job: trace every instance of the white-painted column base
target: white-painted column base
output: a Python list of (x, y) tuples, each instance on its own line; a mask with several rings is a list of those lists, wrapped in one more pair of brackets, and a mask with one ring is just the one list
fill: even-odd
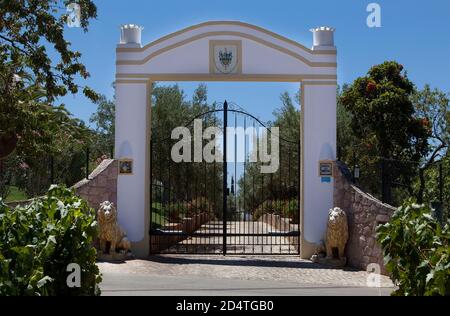
[(117, 188), (117, 198), (118, 220), (120, 225), (126, 232), (132, 244), (132, 253), (139, 258), (144, 258), (148, 256), (149, 248), (149, 194), (150, 190), (149, 185), (150, 171), (149, 160), (150, 122), (150, 108), (149, 104), (150, 92), (149, 86), (145, 81), (131, 83), (116, 82), (116, 122), (115, 131), (116, 135), (115, 146), (115, 159), (133, 159), (133, 170), (131, 175), (118, 175)]
[(314, 252), (315, 249), (325, 237), (328, 214), (329, 209), (333, 207), (333, 194), (334, 180), (332, 177), (330, 182), (323, 182), (319, 174), (319, 160), (335, 160), (336, 146), (336, 85), (331, 83), (305, 82), (302, 85), (302, 99), (303, 103), (302, 122), (302, 167), (301, 174), (302, 180), (301, 205), (302, 209), (301, 238), (301, 257), (309, 259)]

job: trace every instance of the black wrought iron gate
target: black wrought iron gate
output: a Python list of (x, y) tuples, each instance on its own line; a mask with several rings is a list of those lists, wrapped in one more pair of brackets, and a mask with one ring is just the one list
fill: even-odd
[[(300, 188), (300, 143), (298, 139), (290, 140), (271, 133), (270, 129), (257, 118), (236, 106), (230, 108), (225, 100), (223, 107), (206, 111), (197, 115), (172, 138), (171, 130), (176, 127), (158, 126), (152, 131), (151, 152), (151, 172), (150, 253), (229, 254), (299, 254)], [(257, 147), (262, 144), (264, 131), (268, 139), (279, 136), (279, 169), (270, 173), (261, 173), (262, 162)], [(202, 131), (201, 144), (195, 143), (199, 125)], [(222, 132), (222, 136), (206, 132), (214, 128)], [(209, 153), (216, 159), (202, 157)], [(186, 142), (179, 142), (182, 134)], [(236, 132), (232, 133), (226, 131), (231, 129)], [(173, 154), (178, 155), (174, 160)]]

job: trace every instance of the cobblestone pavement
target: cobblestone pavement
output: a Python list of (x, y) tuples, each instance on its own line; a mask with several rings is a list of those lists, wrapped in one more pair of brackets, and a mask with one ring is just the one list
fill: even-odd
[[(351, 269), (337, 269), (299, 259), (298, 255), (286, 255), (282, 256), (266, 255), (266, 253), (295, 253), (295, 249), (286, 237), (274, 236), (256, 236), (249, 237), (235, 236), (229, 237), (227, 250), (230, 255), (210, 254), (221, 252), (222, 238), (205, 236), (186, 239), (175, 246), (178, 253), (191, 247), (209, 254), (201, 255), (191, 255), (185, 254), (152, 256), (145, 260), (130, 260), (123, 263), (98, 263), (103, 274), (102, 292), (109, 295), (303, 295), (387, 295), (394, 289), (389, 277), (379, 276), (380, 289), (367, 287), (368, 272)], [(267, 233), (273, 230), (272, 226), (259, 222), (229, 222), (228, 233)], [(214, 233), (221, 231), (222, 223), (210, 222), (200, 227), (199, 232)], [(233, 250), (238, 252), (265, 253), (261, 256), (233, 255)]]
[[(243, 256), (199, 255), (160, 255), (149, 257), (149, 260), (130, 260), (120, 264), (108, 263), (99, 263), (101, 272), (109, 275), (113, 274), (154, 276), (158, 277), (163, 276), (204, 278), (218, 280), (255, 280), (285, 283), (320, 286), (357, 287), (367, 287), (368, 273), (347, 268), (343, 269), (336, 269), (317, 264), (291, 256), (259, 256), (247, 257)], [(379, 276), (381, 287), (389, 288), (394, 286), (387, 276)]]

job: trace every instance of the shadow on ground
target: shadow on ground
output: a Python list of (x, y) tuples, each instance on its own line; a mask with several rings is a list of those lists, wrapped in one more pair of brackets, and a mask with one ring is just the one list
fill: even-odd
[(182, 265), (191, 264), (197, 264), (225, 266), (241, 266), (264, 267), (280, 268), (307, 269), (324, 269), (350, 271), (358, 271), (360, 270), (348, 267), (340, 268), (333, 267), (321, 264), (314, 263), (298, 259), (299, 260), (293, 260), (292, 256), (288, 261), (287, 258), (278, 257), (271, 259), (271, 257), (257, 258), (228, 256), (225, 258), (218, 256), (216, 258), (197, 256), (189, 256), (163, 255), (152, 255), (146, 260), (166, 264), (178, 264)]

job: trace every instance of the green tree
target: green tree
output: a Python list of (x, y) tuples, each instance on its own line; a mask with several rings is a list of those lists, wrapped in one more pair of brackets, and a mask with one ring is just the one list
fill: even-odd
[[(295, 101), (291, 97), (288, 92), (285, 92), (280, 95), (281, 107), (277, 110), (275, 110), (273, 114), (275, 118), (273, 125), (280, 127), (280, 136), (288, 140), (297, 141), (295, 140), (300, 140), (300, 123), (301, 115), (299, 109), (300, 105), (298, 102), (299, 98), (295, 96)], [(293, 103), (297, 100), (297, 106)]]
[(90, 119), (90, 123), (93, 123), (95, 126), (95, 132), (94, 147), (96, 155), (110, 154), (114, 148), (115, 134), (115, 106), (114, 101), (109, 100), (102, 94), (96, 102), (97, 106), (97, 111), (91, 115)]
[[(22, 0), (18, 1), (0, 1), (0, 138), (0, 158), (4, 157), (22, 143), (31, 142), (37, 144), (48, 144), (50, 140), (36, 134), (46, 130), (48, 135), (56, 134), (55, 131), (62, 130), (70, 133), (71, 129), (66, 130), (66, 124), (61, 124), (60, 120), (68, 121), (64, 108), (58, 107), (53, 107), (51, 103), (58, 97), (63, 96), (69, 92), (75, 94), (81, 89), (86, 96), (95, 100), (97, 95), (87, 86), (81, 87), (74, 82), (79, 75), (85, 80), (89, 75), (85, 67), (80, 61), (81, 53), (71, 50), (70, 43), (64, 39), (64, 30), (67, 17), (64, 6), (73, 1), (41, 0)], [(76, 2), (81, 8), (81, 26), (83, 30), (87, 31), (89, 20), (96, 17), (96, 7), (91, 0), (80, 0)], [(40, 98), (35, 99), (37, 90)]]
[[(219, 126), (221, 123), (212, 112), (203, 116), (202, 114), (216, 109), (216, 104), (207, 104), (207, 86), (201, 83), (195, 91), (191, 100), (187, 100), (185, 93), (176, 84), (167, 86), (161, 85), (154, 85), (152, 91), (152, 130), (151, 134), (152, 144), (152, 170), (153, 204), (155, 205), (159, 202), (165, 205), (175, 205), (179, 202), (193, 202), (189, 204), (198, 207), (201, 200), (208, 200), (208, 205), (214, 205), (210, 208), (217, 214), (221, 214), (221, 184), (222, 168), (220, 163), (183, 163), (174, 163), (171, 158), (172, 145), (180, 140), (171, 140), (172, 130), (176, 127), (186, 126), (193, 133), (193, 118), (202, 119), (204, 129), (210, 126)], [(193, 143), (191, 150), (193, 154)]]
[(15, 152), (7, 157), (0, 160), (1, 167), (5, 172), (0, 173), (0, 189), (3, 197), (7, 195), (9, 185), (14, 184), (27, 192), (28, 196), (34, 196), (44, 193), (50, 184), (50, 168), (52, 156), (54, 159), (55, 181), (71, 185), (76, 181), (80, 180), (82, 172), (79, 157), (75, 157), (77, 153), (91, 143), (92, 134), (82, 121), (71, 117), (70, 113), (62, 106), (53, 106), (42, 100), (43, 91), (35, 86), (31, 86), (21, 92), (23, 101), (17, 103), (15, 108), (17, 111), (8, 113), (9, 118), (14, 120), (16, 131), (21, 131), (16, 134), (17, 142)]
[(425, 119), (418, 116), (411, 99), (414, 91), (414, 85), (408, 78), (402, 66), (396, 62), (390, 61), (371, 68), (366, 76), (358, 78), (343, 93), (340, 100), (342, 104), (352, 115), (351, 126), (354, 134), (360, 141), (360, 145), (364, 147), (366, 160), (371, 160), (375, 157), (381, 158), (384, 165), (382, 174), (383, 190), (382, 195), (385, 202), (392, 203), (392, 187), (394, 182), (403, 183), (408, 183), (414, 175), (415, 169), (407, 164), (391, 162), (396, 161), (404, 162), (409, 161), (418, 161), (428, 153), (428, 138), (430, 134), (428, 123)]
[[(294, 203), (298, 197), (299, 175), (298, 163), (299, 153), (300, 131), (301, 111), (297, 109), (300, 108), (300, 96), (291, 97), (288, 92), (280, 94), (281, 107), (273, 112), (275, 119), (273, 122), (269, 122), (268, 127), (273, 126), (279, 127), (280, 139), (279, 147), (280, 163), (278, 171), (273, 174), (267, 175), (261, 174), (260, 169), (261, 162), (251, 163), (246, 163), (245, 170), (245, 178), (243, 174), (239, 179), (238, 184), (239, 189), (238, 196), (240, 205), (245, 205), (246, 210), (251, 210), (254, 216), (258, 217), (264, 212), (278, 208), (282, 208), (286, 200), (287, 209), (294, 208)], [(286, 209), (282, 214), (287, 215), (288, 211)], [(295, 211), (290, 214), (295, 216)]]
[(208, 109), (207, 96), (207, 88), (206, 84), (202, 83), (200, 83), (194, 92), (192, 99), (192, 103), (193, 111), (197, 113), (201, 113)]
[[(430, 190), (438, 186), (432, 184), (436, 182), (436, 170), (429, 169), (436, 169), (437, 162), (443, 163), (444, 167), (447, 164), (445, 158), (448, 153), (450, 142), (450, 99), (445, 93), (437, 89), (431, 89), (429, 85), (425, 85), (423, 89), (415, 92), (412, 97), (412, 101), (415, 107), (418, 117), (423, 118), (424, 125), (428, 127), (430, 134), (429, 142), (430, 154), (424, 158), (419, 167), (419, 177), (416, 196), (419, 203), (423, 203), (425, 198), (429, 199), (433, 194), (435, 200), (437, 196), (437, 190)], [(428, 192), (425, 192), (427, 188), (428, 183)]]
[(352, 115), (348, 109), (342, 104), (341, 99), (342, 92), (349, 88), (346, 84), (342, 88), (338, 87), (337, 92), (337, 107), (336, 111), (337, 121), (336, 123), (337, 127), (337, 141), (338, 155), (341, 160), (350, 163), (354, 163), (353, 159), (356, 154), (357, 145), (358, 141), (353, 132), (351, 125), (353, 119)]

